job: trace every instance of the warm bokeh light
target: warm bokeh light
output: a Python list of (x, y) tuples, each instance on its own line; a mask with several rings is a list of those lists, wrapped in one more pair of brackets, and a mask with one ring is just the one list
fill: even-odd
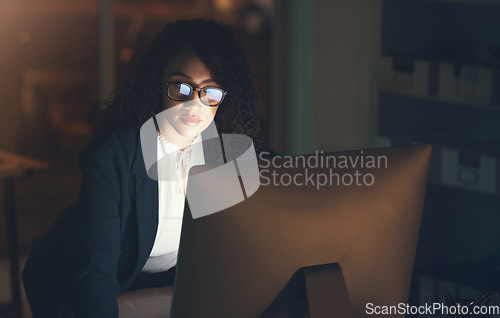
[(133, 55), (133, 51), (129, 48), (123, 48), (120, 52), (120, 60), (124, 62), (128, 62), (132, 57)]
[(214, 3), (216, 9), (222, 11), (228, 11), (234, 8), (234, 3), (230, 0), (216, 0)]

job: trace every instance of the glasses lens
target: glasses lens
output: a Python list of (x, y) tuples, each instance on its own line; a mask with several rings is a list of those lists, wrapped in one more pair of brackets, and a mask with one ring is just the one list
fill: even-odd
[(180, 83), (171, 83), (168, 87), (168, 94), (171, 99), (179, 101), (188, 99), (192, 92), (192, 88), (186, 84)]
[(207, 88), (201, 92), (201, 99), (204, 104), (211, 106), (215, 106), (219, 104), (222, 100), (224, 96), (223, 92), (220, 89), (216, 88)]

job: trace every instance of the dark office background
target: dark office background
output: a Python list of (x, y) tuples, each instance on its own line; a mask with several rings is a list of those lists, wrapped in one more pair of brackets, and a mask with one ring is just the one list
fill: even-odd
[[(141, 49), (166, 23), (186, 18), (205, 17), (221, 21), (233, 27), (237, 38), (248, 58), (258, 92), (258, 106), (262, 113), (266, 149), (276, 154), (293, 154), (423, 143), (431, 143), (434, 150), (412, 285), (411, 301), (416, 303), (440, 298), (445, 290), (462, 297), (477, 297), (488, 289), (500, 290), (500, 186), (500, 6), (500, 0), (374, 0), (334, 1), (236, 0), (149, 0), (79, 1), (3, 0), (0, 6), (0, 149), (47, 162), (51, 168), (15, 181), (21, 257), (24, 261), (32, 239), (46, 229), (68, 204), (77, 198), (81, 176), (76, 161), (78, 152), (92, 137), (95, 131), (93, 124), (107, 90), (119, 83), (134, 52)], [(9, 299), (7, 265), (0, 262), (0, 303)], [(6, 226), (3, 215), (0, 219), (0, 259), (7, 259)], [(2, 189), (0, 196), (1, 212), (4, 200)], [(102, 7), (106, 3), (110, 5), (109, 13)]]

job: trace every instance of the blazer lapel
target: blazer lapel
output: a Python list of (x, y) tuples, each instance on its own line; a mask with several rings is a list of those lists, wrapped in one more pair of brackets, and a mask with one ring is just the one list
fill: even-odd
[[(137, 220), (138, 242), (138, 259), (135, 270), (140, 271), (148, 258), (152, 249), (156, 235), (158, 224), (158, 202), (159, 198), (158, 191), (158, 181), (150, 178), (147, 174), (142, 151), (140, 136), (137, 136), (137, 149), (131, 171), (135, 179), (135, 195)], [(154, 154), (156, 157), (156, 147)]]
[[(136, 151), (131, 171), (135, 179), (135, 192), (138, 238), (138, 257), (135, 272), (139, 272), (147, 261), (153, 246), (157, 231), (158, 225), (159, 198), (158, 189), (158, 181), (150, 178), (147, 173), (142, 149), (140, 132), (138, 133), (136, 143)], [(205, 164), (212, 164), (216, 163), (223, 164), (224, 162), (219, 138), (208, 138), (204, 137), (203, 142)], [(157, 135), (153, 125), (150, 130), (146, 131), (143, 138), (150, 139), (156, 146), (156, 142)], [(148, 150), (154, 157), (149, 158), (157, 158), (157, 147), (146, 145)], [(156, 162), (150, 167), (148, 167), (150, 175), (157, 177), (156, 172)], [(189, 207), (186, 199), (184, 213), (189, 213)], [(149, 133), (151, 135), (145, 136)]]

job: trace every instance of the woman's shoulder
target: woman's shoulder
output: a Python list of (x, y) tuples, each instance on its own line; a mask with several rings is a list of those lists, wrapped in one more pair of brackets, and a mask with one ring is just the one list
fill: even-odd
[(79, 161), (91, 160), (112, 161), (120, 160), (125, 161), (132, 161), (137, 150), (137, 144), (140, 132), (139, 128), (123, 125), (112, 125), (114, 126), (107, 127), (98, 132), (91, 140), (79, 153)]

